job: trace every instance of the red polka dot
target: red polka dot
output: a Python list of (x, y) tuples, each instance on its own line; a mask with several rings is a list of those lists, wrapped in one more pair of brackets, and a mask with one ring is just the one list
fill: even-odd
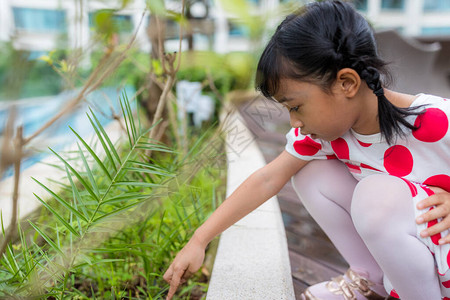
[(376, 171), (381, 172), (381, 171), (375, 168), (363, 163), (361, 163), (361, 167), (363, 168), (370, 169)]
[(358, 143), (363, 147), (369, 147), (373, 144), (367, 143), (365, 143), (358, 140)]
[(415, 197), (418, 193), (416, 186), (410, 182), (410, 181), (403, 178), (400, 179), (404, 180), (410, 189), (411, 193), (412, 193), (412, 197)]
[(354, 173), (361, 174), (361, 168), (359, 166), (348, 163), (345, 163), (350, 171), (350, 172)]
[(339, 159), (349, 159), (349, 147), (346, 141), (342, 138), (339, 138), (331, 142), (331, 145), (333, 150)]
[[(441, 234), (439, 233), (434, 235), (433, 235), (430, 237), (432, 242), (436, 245), (440, 245), (439, 244), (438, 242), (441, 237)], [(427, 224), (427, 228), (428, 228), (437, 224), (439, 222), (436, 219), (435, 220), (429, 221)], [(434, 208), (432, 206), (429, 211), (430, 211)]]
[(442, 282), (442, 285), (446, 288), (450, 288), (450, 280)]
[(442, 174), (438, 175), (437, 175), (430, 177), (424, 181), (424, 185), (425, 184), (429, 186), (434, 186), (439, 187), (447, 191), (448, 192), (450, 192), (450, 176)]
[(395, 145), (386, 150), (384, 154), (384, 161), (383, 165), (388, 173), (395, 176), (402, 177), (407, 175), (411, 173), (413, 166), (413, 158), (411, 153), (406, 147), (399, 145)]
[(299, 134), (299, 128), (295, 128), (294, 131), (295, 136), (297, 137)]
[(450, 300), (450, 298), (448, 297), (443, 297), (442, 300)]
[(418, 116), (415, 121), (414, 126), (419, 127), (418, 129), (413, 131), (413, 136), (420, 141), (427, 142), (436, 142), (443, 138), (446, 134), (448, 130), (449, 126), (449, 122), (447, 117), (445, 113), (441, 110), (437, 108), (428, 108), (423, 114)]
[(393, 289), (392, 291), (391, 289), (390, 296), (391, 296), (397, 299), (401, 299), (400, 298), (396, 291)]
[(434, 192), (428, 187), (424, 185), (421, 185), (421, 188), (426, 192), (428, 196), (434, 195)]
[(310, 156), (314, 155), (322, 148), (321, 144), (314, 141), (309, 137), (307, 135), (303, 140), (294, 142), (293, 146), (296, 152), (301, 155)]
[(327, 159), (327, 160), (336, 159), (337, 159), (337, 156), (333, 154), (334, 155), (326, 155)]
[(447, 255), (447, 263), (450, 268), (450, 250)]

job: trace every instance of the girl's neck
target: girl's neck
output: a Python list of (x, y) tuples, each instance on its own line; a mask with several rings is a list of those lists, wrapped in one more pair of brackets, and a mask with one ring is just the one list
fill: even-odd
[(401, 93), (385, 89), (385, 94), (387, 99), (394, 105), (401, 108), (405, 108), (410, 107), (412, 103), (417, 97), (416, 95), (413, 95)]
[[(361, 118), (354, 124), (356, 125), (351, 128), (356, 132), (363, 135), (369, 135), (379, 133), (380, 129), (378, 119), (378, 101), (377, 97), (373, 93), (373, 91), (367, 88), (362, 90), (360, 94), (363, 105), (361, 107)], [(385, 89), (385, 95), (388, 100), (394, 105), (398, 107), (405, 108), (410, 106), (417, 96), (397, 92)]]

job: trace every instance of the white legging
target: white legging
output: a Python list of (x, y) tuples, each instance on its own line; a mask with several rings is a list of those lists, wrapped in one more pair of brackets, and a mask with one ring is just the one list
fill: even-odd
[[(293, 186), (302, 202), (311, 215), (324, 231), (353, 270), (368, 274), (369, 279), (374, 282), (380, 284), (385, 276), (389, 279), (401, 299), (435, 300), (441, 299), (441, 292), (433, 257), (429, 250), (416, 236), (416, 229), (414, 211), (411, 193), (407, 185), (402, 179), (383, 174), (369, 176), (359, 182), (354, 179), (344, 164), (336, 160), (317, 160), (309, 163), (298, 173), (292, 178)], [(380, 293), (379, 289), (374, 291)]]

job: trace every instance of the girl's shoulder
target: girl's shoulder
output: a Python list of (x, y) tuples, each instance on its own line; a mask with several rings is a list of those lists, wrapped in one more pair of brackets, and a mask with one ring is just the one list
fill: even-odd
[(450, 107), (450, 98), (446, 98), (433, 95), (429, 94), (427, 94), (421, 93), (423, 94), (418, 94), (414, 100), (411, 105), (411, 107), (421, 106), (430, 107)]

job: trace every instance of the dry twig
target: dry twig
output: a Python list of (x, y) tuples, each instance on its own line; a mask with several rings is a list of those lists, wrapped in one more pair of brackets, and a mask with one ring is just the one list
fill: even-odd
[(12, 215), (11, 219), (10, 224), (5, 234), (5, 236), (0, 247), (0, 257), (4, 252), (8, 244), (12, 237), (14, 232), (17, 220), (18, 202), (19, 190), (20, 172), (21, 162), (23, 155), (23, 148), (24, 144), (23, 135), (23, 126), (19, 126), (17, 130), (16, 137), (14, 140), (14, 187), (12, 199)]

